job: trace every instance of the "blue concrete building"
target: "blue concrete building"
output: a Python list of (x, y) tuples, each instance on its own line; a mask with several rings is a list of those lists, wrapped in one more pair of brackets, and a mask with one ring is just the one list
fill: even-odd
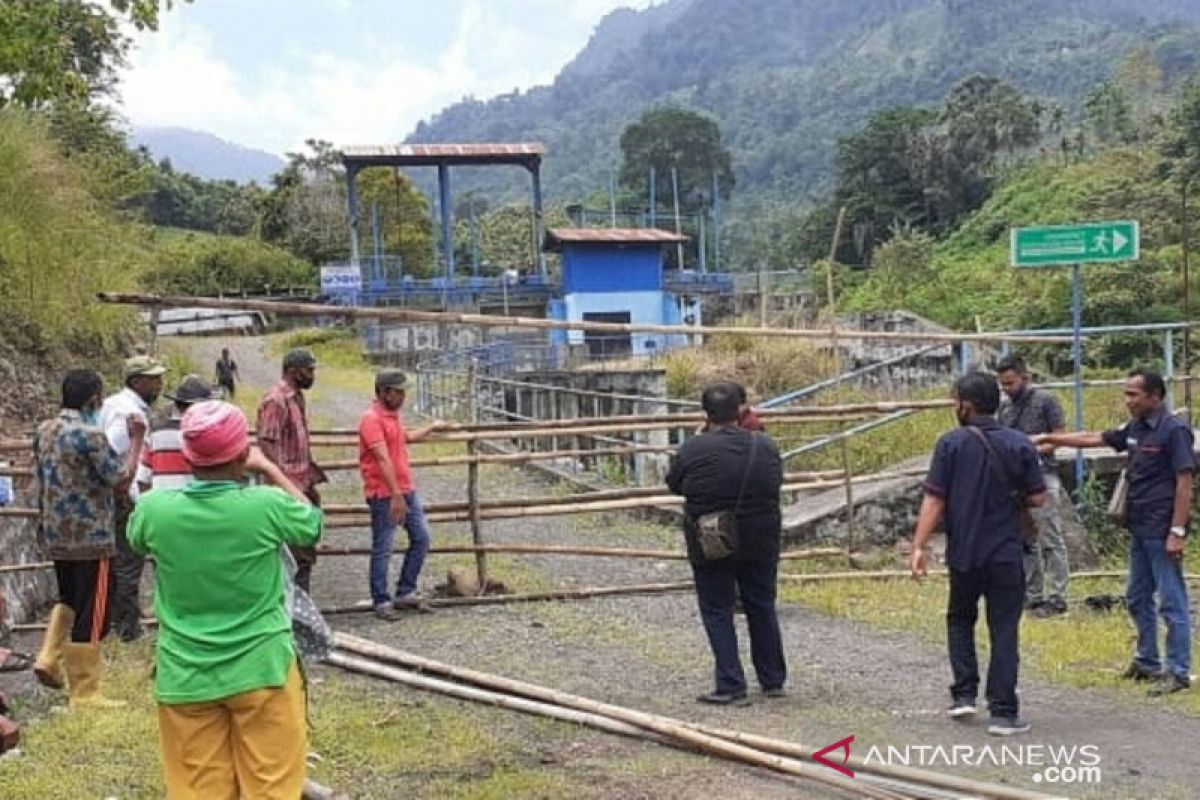
[[(698, 295), (672, 293), (664, 282), (664, 248), (686, 241), (687, 237), (659, 229), (565, 228), (546, 231), (545, 250), (562, 253), (561, 297), (552, 299), (547, 306), (547, 317), (560, 320), (675, 325), (700, 323), (700, 304)], [(552, 342), (586, 347), (590, 354), (600, 356), (623, 355), (646, 355), (687, 344), (687, 336), (646, 333), (619, 333), (580, 331), (554, 331), (551, 337)]]

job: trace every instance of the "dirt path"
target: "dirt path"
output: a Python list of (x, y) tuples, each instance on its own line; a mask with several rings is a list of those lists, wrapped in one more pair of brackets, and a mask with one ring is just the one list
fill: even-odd
[[(943, 649), (904, 634), (887, 634), (790, 604), (780, 610), (790, 669), (790, 697), (776, 702), (757, 698), (749, 709), (727, 710), (697, 706), (692, 697), (709, 688), (711, 661), (691, 593), (550, 604), (450, 610), (385, 623), (363, 614), (334, 620), (335, 627), (448, 662), (517, 677), (595, 698), (686, 719), (787, 738), (818, 747), (854, 734), (854, 755), (866, 756), (869, 748), (971, 745), (999, 752), (1000, 742), (987, 735), (983, 723), (952, 724), (943, 717), (949, 673)], [(971, 778), (992, 779), (1075, 797), (1120, 798), (1189, 798), (1200, 794), (1194, 751), (1200, 736), (1200, 719), (1152, 703), (1132, 703), (1110, 692), (1072, 689), (1030, 679), (1022, 680), (1022, 703), (1036, 727), (1019, 745), (1094, 746), (1100, 751), (1101, 783), (1040, 785), (1034, 779), (1038, 766), (936, 767)], [(694, 757), (661, 755), (661, 749), (611, 736), (574, 731), (566, 737), (517, 714), (495, 710), (496, 725), (526, 738), (529, 752), (578, 779), (581, 794), (609, 797), (685, 797), (764, 798), (797, 796), (797, 786), (756, 771)], [(688, 570), (680, 563), (538, 556), (520, 561), (493, 557), (494, 570), (517, 590), (684, 579)], [(616, 515), (488, 521), (485, 535), (491, 542), (544, 542), (658, 547), (678, 543), (678, 532)], [(366, 558), (325, 558), (314, 572), (314, 593), (322, 606), (353, 604), (366, 598)], [(320, 385), (320, 372), (311, 411), (334, 425), (352, 425), (368, 399), (348, 390)], [(554, 491), (548, 484), (524, 472), (500, 467), (482, 470), (484, 497), (532, 495)], [(266, 388), (278, 375), (277, 361), (257, 338), (233, 342), (246, 383)], [(463, 499), (463, 469), (439, 468), (418, 472), (418, 489), (427, 502)], [(357, 477), (341, 472), (327, 495), (333, 502), (353, 502), (358, 496)], [(197, 340), (187, 345), (199, 363), (212, 363), (221, 346), (220, 340)], [(326, 537), (329, 544), (369, 544), (369, 532), (334, 530)], [(436, 525), (435, 541), (458, 542), (469, 538), (463, 525)], [(441, 556), (428, 561), (423, 580), (430, 589), (453, 560)], [(745, 657), (745, 628), (739, 623)]]

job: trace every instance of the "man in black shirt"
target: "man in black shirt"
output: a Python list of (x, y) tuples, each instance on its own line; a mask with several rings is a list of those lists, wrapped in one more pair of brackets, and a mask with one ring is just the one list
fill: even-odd
[(991, 717), (988, 733), (1003, 736), (1026, 733), (1032, 727), (1019, 716), (1017, 685), (1019, 657), (1019, 625), (1025, 593), (1019, 506), (1044, 504), (1045, 489), (1037, 452), (1029, 437), (999, 425), (994, 417), (999, 405), (999, 389), (994, 376), (972, 371), (955, 384), (956, 414), (961, 427), (940, 437), (932, 459), (912, 545), (911, 570), (915, 579), (922, 580), (927, 572), (926, 544), (944, 518), (947, 537), (946, 562), (949, 572), (949, 597), (947, 615), (948, 649), (954, 681), (951, 690), (950, 717), (963, 718), (975, 715), (979, 676), (974, 636), (979, 600), (984, 597), (991, 650), (986, 689)]
[[(1026, 606), (1038, 618), (1054, 617), (1068, 612), (1066, 599), (1069, 577), (1068, 554), (1062, 527), (1060, 510), (1061, 484), (1052, 447), (1046, 446), (1040, 449), (1047, 501), (1032, 514), (1037, 527), (1037, 540), (1030, 543), (1025, 554)], [(1053, 395), (1031, 385), (1024, 360), (1017, 356), (1007, 356), (997, 365), (997, 375), (1004, 395), (998, 416), (1000, 424), (1030, 436), (1064, 432), (1065, 426), (1061, 405)]]
[[(701, 401), (709, 422), (708, 430), (688, 440), (679, 450), (666, 479), (670, 490), (685, 497), (685, 540), (694, 575), (700, 612), (715, 660), (715, 689), (697, 698), (704, 703), (748, 705), (746, 679), (741, 665), (734, 622), (735, 593), (739, 595), (746, 613), (753, 662), (759, 684), (767, 697), (783, 697), (786, 667), (775, 604), (781, 532), (780, 496), (783, 468), (777, 448), (766, 435), (737, 427), (739, 408), (736, 386), (721, 382), (705, 388)], [(731, 555), (707, 559), (699, 540), (698, 518), (720, 511), (732, 512), (736, 522), (736, 545)]]
[(221, 356), (216, 363), (215, 372), (217, 385), (223, 389), (225, 399), (231, 402), (234, 400), (236, 388), (235, 381), (240, 379), (237, 363), (232, 358), (228, 348), (222, 348)]

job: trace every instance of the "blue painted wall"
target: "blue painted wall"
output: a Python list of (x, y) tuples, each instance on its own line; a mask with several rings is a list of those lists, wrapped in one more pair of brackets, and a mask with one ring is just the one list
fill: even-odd
[(596, 292), (605, 293), (628, 291), (660, 291), (663, 285), (662, 244), (639, 244), (586, 243), (563, 245), (563, 275), (562, 290), (564, 294)]

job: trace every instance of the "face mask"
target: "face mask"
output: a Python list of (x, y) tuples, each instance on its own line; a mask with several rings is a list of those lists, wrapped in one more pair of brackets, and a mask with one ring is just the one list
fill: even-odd
[(296, 384), (300, 389), (305, 390), (310, 389), (313, 385), (316, 377), (309, 375), (297, 375), (295, 379)]
[(84, 423), (91, 426), (97, 426), (99, 422), (99, 413), (97, 409), (93, 407), (81, 410), (81, 418)]

